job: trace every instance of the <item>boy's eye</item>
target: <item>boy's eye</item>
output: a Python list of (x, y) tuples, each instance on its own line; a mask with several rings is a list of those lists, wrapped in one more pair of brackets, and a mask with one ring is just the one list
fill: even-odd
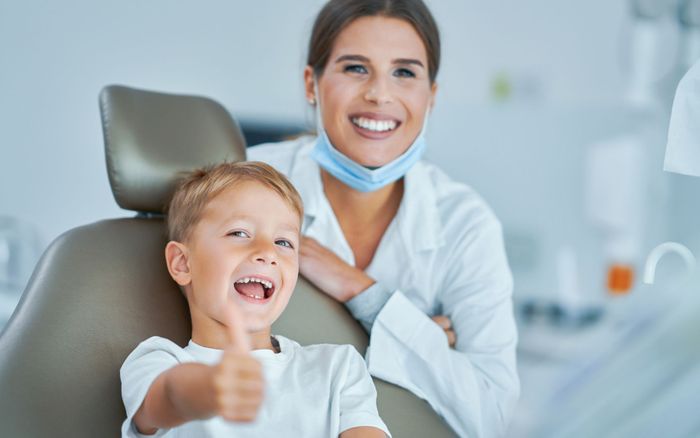
[(239, 230), (235, 230), (228, 233), (229, 236), (240, 237), (249, 237), (248, 233), (244, 232), (246, 231)]
[(285, 239), (279, 239), (274, 242), (278, 245), (290, 248), (294, 248), (293, 244), (289, 241)]
[(398, 68), (394, 73), (395, 76), (399, 77), (410, 78), (415, 77), (415, 73), (412, 71), (408, 69), (404, 68)]
[(348, 65), (344, 67), (344, 71), (346, 72), (355, 73), (367, 73), (367, 72), (366, 68), (362, 65), (357, 64), (355, 65)]

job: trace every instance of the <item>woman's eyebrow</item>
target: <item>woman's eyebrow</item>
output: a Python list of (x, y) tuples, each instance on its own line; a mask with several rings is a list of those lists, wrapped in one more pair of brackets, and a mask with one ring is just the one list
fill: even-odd
[(401, 58), (391, 61), (395, 64), (405, 64), (416, 65), (422, 68), (424, 68), (424, 66), (422, 62), (416, 59), (404, 58)]
[(337, 63), (345, 61), (352, 61), (369, 62), (369, 60), (367, 57), (360, 55), (342, 55), (337, 58), (335, 62)]
[[(337, 63), (348, 61), (357, 61), (366, 63), (370, 62), (369, 58), (362, 55), (349, 54), (340, 56), (334, 61)], [(392, 64), (411, 65), (415, 65), (420, 67), (425, 68), (423, 63), (417, 59), (407, 58), (399, 58), (392, 60)]]

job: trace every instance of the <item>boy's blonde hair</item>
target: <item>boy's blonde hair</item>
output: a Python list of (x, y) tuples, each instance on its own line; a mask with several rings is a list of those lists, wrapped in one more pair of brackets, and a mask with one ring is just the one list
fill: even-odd
[(170, 240), (182, 242), (188, 238), (194, 226), (198, 221), (208, 201), (225, 189), (238, 182), (247, 181), (257, 182), (278, 193), (299, 216), (301, 222), (303, 218), (303, 205), (300, 195), (291, 183), (286, 177), (269, 165), (261, 162), (251, 161), (247, 162), (227, 162), (212, 166), (198, 169), (190, 173), (181, 180), (173, 195), (167, 210), (167, 219), (168, 235)]

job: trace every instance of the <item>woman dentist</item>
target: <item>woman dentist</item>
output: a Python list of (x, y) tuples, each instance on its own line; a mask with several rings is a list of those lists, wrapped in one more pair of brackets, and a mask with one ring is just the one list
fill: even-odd
[(307, 100), (316, 110), (318, 136), (254, 147), (248, 150), (248, 159), (268, 162), (288, 176), (300, 192), (305, 204), (304, 237), (300, 250), (300, 272), (324, 292), (344, 304), (371, 334), (366, 361), (371, 375), (404, 387), (426, 400), (461, 437), (504, 436), (520, 392), (515, 359), (517, 336), (512, 309), (512, 279), (505, 254), (500, 223), (485, 202), (471, 188), (453, 181), (433, 165), (420, 160), (426, 147), (425, 132), (437, 87), (435, 82), (440, 58), (439, 32), (430, 12), (421, 0), (330, 0), (319, 13), (313, 27), (304, 77)]

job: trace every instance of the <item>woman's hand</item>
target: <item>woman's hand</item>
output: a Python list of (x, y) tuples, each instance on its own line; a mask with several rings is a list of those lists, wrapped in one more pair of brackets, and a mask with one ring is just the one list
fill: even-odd
[(449, 318), (443, 315), (437, 315), (430, 318), (443, 329), (447, 337), (448, 343), (451, 348), (454, 348), (456, 341), (456, 336), (452, 328), (452, 324)]
[(363, 271), (348, 264), (338, 257), (335, 253), (319, 243), (315, 239), (308, 237), (302, 237), (300, 251), (300, 273), (325, 293), (340, 302), (346, 302), (372, 285), (376, 282)]

